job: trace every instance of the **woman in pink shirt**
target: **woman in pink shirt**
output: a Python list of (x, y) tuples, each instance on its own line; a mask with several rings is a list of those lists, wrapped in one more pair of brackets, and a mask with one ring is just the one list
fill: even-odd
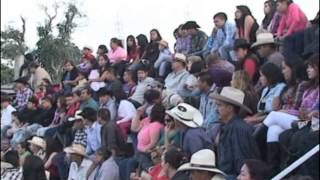
[(112, 38), (111, 41), (111, 45), (110, 43), (111, 49), (108, 54), (109, 59), (112, 64), (118, 63), (122, 61), (126, 61), (127, 59), (127, 52), (123, 47), (121, 40), (120, 40), (116, 38)]
[(116, 38), (112, 38), (110, 43), (111, 49), (108, 54), (108, 56), (110, 60), (111, 65), (112, 65), (117, 73), (117, 77), (121, 78), (122, 81), (123, 74), (126, 66), (127, 60), (127, 52), (123, 47), (122, 42), (121, 40)]
[(283, 39), (288, 36), (293, 34), (294, 33), (304, 30), (307, 26), (308, 20), (306, 16), (299, 6), (291, 0), (277, 0), (277, 11), (282, 14), (282, 16), (277, 32), (277, 36), (281, 39)]
[(137, 156), (137, 160), (142, 168), (143, 169), (147, 170), (146, 169), (152, 166), (152, 163), (150, 155), (152, 150), (155, 148), (159, 140), (160, 136), (160, 132), (163, 127), (164, 127), (165, 109), (161, 104), (155, 104), (152, 108), (150, 115), (150, 117), (145, 118), (141, 120), (140, 119), (143, 114), (144, 114), (146, 107), (147, 106), (144, 106), (140, 107), (137, 111), (137, 113), (132, 122), (131, 127), (131, 131), (136, 132), (138, 133), (137, 138), (138, 142), (137, 146), (138, 152)]

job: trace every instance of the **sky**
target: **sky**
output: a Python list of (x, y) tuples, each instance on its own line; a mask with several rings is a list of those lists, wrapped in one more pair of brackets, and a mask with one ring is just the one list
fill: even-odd
[[(173, 31), (178, 25), (190, 20), (195, 20), (207, 34), (210, 34), (213, 27), (213, 22), (212, 18), (215, 13), (222, 11), (227, 13), (229, 20), (233, 22), (235, 9), (236, 5), (248, 5), (256, 19), (260, 23), (264, 16), (263, 11), (263, 4), (265, 0), (160, 0), (118, 0), (114, 1), (102, 0), (69, 0), (61, 1), (57, 0), (61, 7), (65, 6), (69, 2), (73, 2), (77, 4), (81, 12), (87, 15), (84, 19), (78, 20), (79, 26), (72, 35), (72, 41), (81, 48), (86, 45), (93, 47), (95, 51), (100, 43), (109, 46), (110, 38), (117, 37), (124, 40), (127, 36), (131, 34), (135, 36), (142, 33), (149, 37), (149, 31), (154, 28), (159, 30), (164, 40), (168, 41), (171, 48), (174, 42)], [(35, 46), (38, 39), (37, 34), (36, 27), (40, 24), (44, 23), (45, 15), (41, 9), (41, 5), (51, 6), (54, 0), (1, 0), (1, 30), (9, 26), (12, 26), (21, 29), (20, 15), (26, 18), (26, 43), (32, 50)], [(302, 9), (310, 20), (314, 18), (319, 9), (319, 0), (294, 0)], [(58, 16), (54, 23), (58, 23), (63, 17), (63, 8), (59, 8)]]

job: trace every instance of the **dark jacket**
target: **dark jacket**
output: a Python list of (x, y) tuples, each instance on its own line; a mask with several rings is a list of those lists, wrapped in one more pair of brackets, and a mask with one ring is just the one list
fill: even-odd
[(53, 107), (47, 110), (43, 109), (40, 109), (36, 115), (31, 119), (32, 121), (32, 123), (37, 123), (45, 127), (49, 126), (51, 123), (54, 117), (55, 112), (55, 108)]
[(151, 65), (155, 64), (154, 63), (158, 58), (160, 52), (159, 50), (159, 46), (158, 42), (150, 42), (147, 47), (145, 51), (145, 53), (141, 59), (145, 59), (148, 60)]
[[(78, 75), (78, 71), (77, 68), (74, 67), (73, 70), (70, 71), (70, 80), (75, 80), (76, 79)], [(64, 81), (68, 72), (64, 72), (62, 76), (61, 82)], [(72, 87), (74, 87), (73, 85)]]
[(111, 151), (111, 150), (115, 150), (117, 155), (123, 155), (123, 149), (125, 146), (125, 141), (120, 129), (116, 123), (112, 121), (109, 121), (101, 127), (101, 145)]
[(219, 142), (217, 148), (218, 168), (224, 172), (228, 175), (232, 175), (234, 176), (238, 175), (243, 164), (246, 159), (260, 159), (260, 153), (257, 145), (255, 140), (252, 135), (254, 129), (240, 118), (235, 116), (229, 123), (223, 124), (221, 128)]

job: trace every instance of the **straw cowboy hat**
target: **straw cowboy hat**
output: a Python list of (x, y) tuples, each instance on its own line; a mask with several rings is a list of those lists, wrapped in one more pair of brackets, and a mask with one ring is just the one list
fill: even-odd
[(177, 105), (177, 106), (170, 110), (166, 111), (167, 114), (172, 117), (176, 120), (186, 125), (187, 126), (192, 128), (201, 127), (203, 123), (203, 117), (199, 110), (188, 104), (184, 103), (181, 103)]
[(179, 61), (185, 64), (187, 64), (187, 59), (185, 55), (180, 53), (176, 53), (174, 56), (174, 60), (177, 61)]
[(224, 87), (221, 92), (220, 94), (215, 93), (210, 95), (211, 98), (225, 102), (226, 102), (239, 107), (244, 110), (250, 113), (252, 113), (251, 109), (246, 106), (243, 104), (245, 96), (245, 95), (241, 90), (231, 87)]
[(178, 168), (178, 171), (184, 171), (197, 170), (213, 172), (219, 174), (223, 176), (225, 176), (225, 173), (220, 170), (216, 167), (216, 161), (215, 154), (212, 150), (208, 149), (203, 149), (193, 154), (189, 163), (186, 163), (184, 164)]
[(276, 44), (276, 42), (274, 38), (272, 33), (261, 33), (257, 35), (257, 41), (250, 47), (252, 48), (267, 44)]
[(69, 116), (68, 121), (73, 121), (83, 119), (83, 118), (80, 114), (83, 112), (81, 110), (77, 110), (75, 113), (74, 117), (70, 117)]
[(70, 146), (65, 148), (64, 150), (65, 152), (70, 154), (74, 154), (86, 157), (87, 156), (85, 147), (83, 145), (79, 144), (73, 144)]
[(28, 143), (41, 147), (44, 151), (46, 148), (46, 144), (45, 140), (39, 137), (35, 136), (30, 140), (28, 140)]
[(164, 40), (162, 40), (158, 43), (161, 45), (162, 45), (167, 48), (168, 46), (168, 42)]

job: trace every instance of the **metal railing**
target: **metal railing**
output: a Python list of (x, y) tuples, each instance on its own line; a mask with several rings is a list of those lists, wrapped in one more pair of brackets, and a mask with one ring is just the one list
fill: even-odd
[(290, 173), (291, 172), (302, 164), (315, 154), (318, 152), (319, 152), (319, 148), (320, 148), (319, 144), (317, 145), (293, 163), (277, 175), (271, 179), (274, 180), (280, 180)]

